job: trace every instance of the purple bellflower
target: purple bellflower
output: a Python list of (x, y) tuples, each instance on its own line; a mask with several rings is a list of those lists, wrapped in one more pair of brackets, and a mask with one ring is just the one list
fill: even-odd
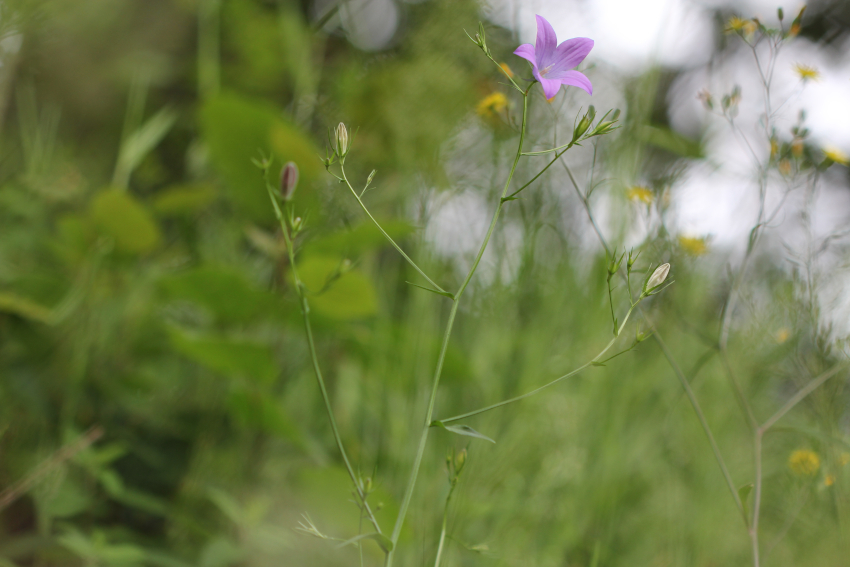
[(594, 44), (594, 40), (587, 38), (575, 38), (567, 40), (558, 45), (556, 33), (548, 21), (537, 14), (537, 30), (536, 45), (524, 44), (520, 46), (513, 53), (527, 60), (532, 64), (534, 78), (541, 83), (546, 98), (551, 99), (556, 95), (562, 85), (575, 86), (585, 90), (588, 94), (592, 94), (592, 85), (589, 79), (582, 73), (572, 69), (580, 64), (590, 52)]

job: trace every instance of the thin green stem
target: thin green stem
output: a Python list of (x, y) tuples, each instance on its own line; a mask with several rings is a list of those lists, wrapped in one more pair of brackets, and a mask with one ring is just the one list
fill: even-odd
[(532, 152), (525, 152), (521, 155), (526, 156), (533, 156), (544, 155), (550, 153), (558, 152), (561, 150), (571, 148), (575, 144), (575, 140), (561, 146), (550, 149)]
[(342, 179), (350, 190), (365, 213), (388, 241), (415, 270), (432, 286), (440, 292), (445, 292), (445, 290), (433, 281), (401, 248), (383, 228), (373, 216), (363, 202), (360, 195), (356, 192), (346, 176), (344, 165), (340, 162), (340, 171), (342, 175)]
[(435, 562), (434, 567), (438, 567), (440, 566), (442, 554), (447, 533), (447, 521), (450, 502), (457, 483), (456, 477), (451, 483), (449, 492), (448, 493), (445, 504), (440, 537)]
[[(571, 143), (564, 149), (560, 152), (539, 172), (530, 180), (525, 184), (511, 194), (506, 198), (510, 199), (514, 197), (530, 185), (539, 178), (542, 174), (546, 172), (550, 166), (554, 164), (563, 154), (571, 148), (573, 144)], [(533, 155), (531, 154), (521, 154), (524, 155)]]
[(387, 555), (387, 567), (391, 567), (394, 552), (412, 496), (426, 445), (436, 399), (436, 395), (447, 349), (458, 306), (458, 298), (453, 301), (442, 343), (435, 372), (425, 423), (421, 433), (416, 455), (402, 502), (391, 537), (393, 548)]
[(668, 348), (657, 331), (652, 335), (680, 382), (690, 402), (708, 440), (712, 450), (726, 482), (728, 488), (743, 519), (745, 526), (749, 527), (749, 523), (745, 509), (724, 460), (700, 405), (687, 379), (673, 358)]
[(846, 365), (837, 365), (809, 383), (804, 387), (794, 396), (779, 410), (765, 422), (760, 428), (764, 432), (771, 428), (774, 424), (817, 388), (834, 376), (842, 369), (846, 368)]
[[(478, 409), (448, 418), (439, 420), (442, 423), (449, 423), (477, 415), (528, 398), (553, 385), (575, 375), (598, 362), (601, 357), (613, 346), (616, 341), (616, 336), (592, 359), (581, 366), (562, 376), (527, 393)], [(636, 305), (629, 309), (619, 330), (622, 331), (636, 306)]]
[(519, 160), (522, 155), (522, 148), (525, 136), (528, 110), (528, 93), (533, 83), (523, 93), (523, 111), (520, 138), (516, 155), (503, 191), (487, 233), (478, 253), (466, 277), (458, 290), (455, 294), (444, 334), (432, 385), (427, 411), (413, 465), (392, 534), (391, 539), (393, 545), (386, 558), (386, 567), (392, 567), (394, 553), (412, 497), (425, 449), (430, 429), (443, 365), (460, 298), (471, 280), (478, 266), (491, 237), (505, 200), (506, 195)]
[[(618, 335), (617, 322), (616, 316), (614, 311), (613, 298), (613, 292), (611, 284), (612, 274), (609, 273), (607, 280), (608, 293), (609, 297), (609, 301), (612, 319), (615, 337), (615, 339)], [(630, 304), (631, 302), (631, 295), (630, 297)]]
[(290, 267), (295, 283), (296, 292), (299, 298), (313, 368), (320, 389), (335, 441), (353, 485), (360, 501), (361, 508), (366, 511), (371, 522), (378, 533), (382, 533), (379, 524), (372, 511), (348, 457), (344, 447), (318, 360), (315, 344), (309, 317), (309, 306), (304, 290), (304, 286), (299, 277), (296, 266), (293, 242), (289, 234), (289, 229), (286, 217), (281, 210), (271, 186), (267, 184), (267, 190), (282, 231), (290, 263)]

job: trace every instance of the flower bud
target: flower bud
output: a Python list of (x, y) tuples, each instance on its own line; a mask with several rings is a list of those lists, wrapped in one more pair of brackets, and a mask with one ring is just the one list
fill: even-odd
[(284, 201), (288, 201), (292, 198), (298, 182), (299, 176), (298, 166), (293, 162), (290, 161), (282, 168), (280, 178), (280, 190), (281, 196)]
[(587, 112), (577, 124), (574, 130), (573, 140), (577, 140), (581, 138), (581, 136), (585, 134), (595, 117), (595, 108), (592, 106), (590, 106)]
[(349, 148), (349, 135), (346, 126), (341, 121), (335, 129), (335, 134), (337, 145), (337, 153), (340, 158), (344, 157), (347, 153)]
[(302, 227), (302, 218), (300, 217), (296, 217), (296, 218), (292, 220), (292, 229), (294, 232), (298, 232)]
[(670, 267), (670, 263), (664, 263), (655, 270), (647, 281), (644, 287), (644, 293), (651, 291), (664, 283), (669, 273)]
[(456, 475), (460, 473), (464, 467), (467, 457), (467, 449), (463, 449), (455, 456), (454, 463), (454, 470)]

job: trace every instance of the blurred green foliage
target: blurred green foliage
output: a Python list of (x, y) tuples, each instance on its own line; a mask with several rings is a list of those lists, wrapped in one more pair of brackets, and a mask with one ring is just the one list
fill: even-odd
[[(405, 18), (391, 47), (374, 54), (349, 45), (334, 18), (316, 30), (306, 2), (246, 0), (24, 0), (3, 4), (4, 31), (22, 37), (21, 50), (1, 54), (15, 81), (0, 86), (5, 108), (0, 158), (0, 488), (13, 497), (0, 508), (0, 565), (352, 565), (359, 552), (294, 530), (305, 513), (321, 531), (345, 540), (362, 530), (316, 387), (280, 236), (254, 158), (297, 161), (302, 177), (293, 202), (308, 227), (299, 249), (300, 271), (310, 293), (318, 345), (346, 446), (362, 475), (376, 484), (370, 499), (383, 526), (392, 525), (410, 466), (446, 312), (446, 300), (405, 284), (417, 279), (319, 164), (327, 130), (342, 120), (357, 128), (350, 170), (359, 179), (377, 167), (376, 188), (365, 197), (387, 230), (441, 282), (458, 279), (454, 261), (436, 254), (417, 225), (422, 190), (452, 187), (445, 149), (460, 130), (477, 123), (477, 152), (468, 162), (491, 205), (490, 175), (516, 139), (508, 124), (475, 118), (475, 104), (502, 81), (462, 32), (477, 28), (478, 6), (471, 0), (443, 0), (399, 5)], [(723, 565), (749, 562), (749, 541), (697, 422), (658, 347), (646, 342), (641, 348), (520, 404), (482, 415), (471, 424), (497, 445), (434, 430), (403, 538), (400, 564), (425, 564), (433, 557), (447, 485), (443, 468), (446, 449), (468, 447), (469, 458), (450, 510), (449, 565)], [(503, 276), (496, 258), (468, 296), (447, 355), (438, 418), (514, 396), (587, 361), (610, 339), (604, 259), (586, 254), (558, 215), (557, 193), (532, 190), (506, 214), (505, 224), (522, 229), (522, 240), (496, 236), (494, 258), (514, 257), (513, 276)], [(766, 439), (765, 549), (780, 535), (766, 565), (834, 565), (848, 557), (850, 515), (846, 377), (819, 390)], [(751, 479), (750, 436), (731, 396), (714, 344), (724, 282), (717, 259), (692, 257), (662, 231), (645, 245), (644, 257), (672, 262), (677, 284), (652, 304), (655, 319), (700, 398), (736, 480), (743, 486)], [(791, 280), (766, 260), (757, 267), (771, 309), (749, 315), (731, 350), (744, 388), (760, 416), (769, 416), (797, 388), (837, 358), (812, 326)], [(675, 159), (701, 157), (702, 145), (650, 120), (659, 78), (654, 70), (634, 81), (621, 137), (610, 145), (611, 169), (624, 180), (647, 173), (661, 195)], [(820, 471), (811, 478), (796, 477), (787, 467), (788, 454), (802, 446), (820, 454)], [(489, 40), (504, 61), (516, 42), (507, 30), (493, 29)], [(68, 455), (62, 452), (94, 425), (104, 436)], [(534, 100), (536, 124), (554, 120), (544, 100)], [(378, 565), (380, 548), (366, 541), (364, 562)], [(573, 191), (558, 173), (556, 191)]]

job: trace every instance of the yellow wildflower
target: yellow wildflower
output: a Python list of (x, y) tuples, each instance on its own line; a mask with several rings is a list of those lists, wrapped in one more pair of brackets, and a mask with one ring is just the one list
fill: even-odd
[(786, 327), (781, 327), (776, 333), (775, 338), (777, 343), (781, 344), (785, 342), (789, 339), (791, 334), (789, 329)]
[(733, 16), (728, 20), (726, 29), (725, 30), (726, 33), (738, 32), (744, 30), (744, 29), (748, 21), (736, 16)]
[(850, 453), (846, 452), (845, 452), (840, 455), (839, 459), (839, 463), (843, 466), (845, 466), (850, 463)]
[(494, 92), (482, 99), (477, 106), (477, 113), (482, 116), (493, 116), (503, 111), (507, 106), (508, 102), (506, 96), (500, 92)]
[(800, 158), (803, 154), (804, 146), (802, 140), (798, 138), (795, 138), (792, 143), (791, 147), (792, 153), (795, 157)]
[(829, 487), (833, 485), (834, 484), (836, 479), (834, 475), (829, 474), (825, 476), (824, 481), (825, 486)]
[(778, 165), (778, 169), (781, 174), (785, 176), (790, 175), (792, 170), (790, 161), (787, 159), (781, 159)]
[(510, 67), (509, 68), (508, 64), (503, 62), (499, 65), (500, 67), (503, 71), (509, 78), (513, 78), (514, 74)]
[(680, 245), (688, 254), (695, 256), (700, 256), (706, 253), (708, 249), (708, 243), (706, 237), (697, 237), (679, 236), (678, 239)]
[(800, 476), (814, 476), (820, 468), (820, 458), (815, 452), (807, 449), (800, 449), (795, 451), (790, 455), (788, 463), (789, 468), (796, 474)]
[(850, 166), (850, 158), (843, 152), (839, 149), (833, 146), (826, 146), (823, 150), (825, 157), (835, 162), (846, 166)]
[(653, 199), (653, 194), (651, 190), (645, 187), (641, 186), (632, 186), (627, 192), (627, 197), (632, 201), (640, 201), (647, 204), (651, 203)]
[(811, 66), (798, 63), (794, 65), (794, 70), (801, 80), (805, 82), (809, 80), (819, 81), (821, 75), (818, 69), (812, 66)]
[(770, 158), (773, 159), (777, 156), (779, 149), (779, 144), (777, 140), (775, 139), (771, 139), (770, 144)]
[(744, 33), (749, 36), (753, 35), (758, 28), (758, 23), (753, 20), (748, 20), (744, 26)]

